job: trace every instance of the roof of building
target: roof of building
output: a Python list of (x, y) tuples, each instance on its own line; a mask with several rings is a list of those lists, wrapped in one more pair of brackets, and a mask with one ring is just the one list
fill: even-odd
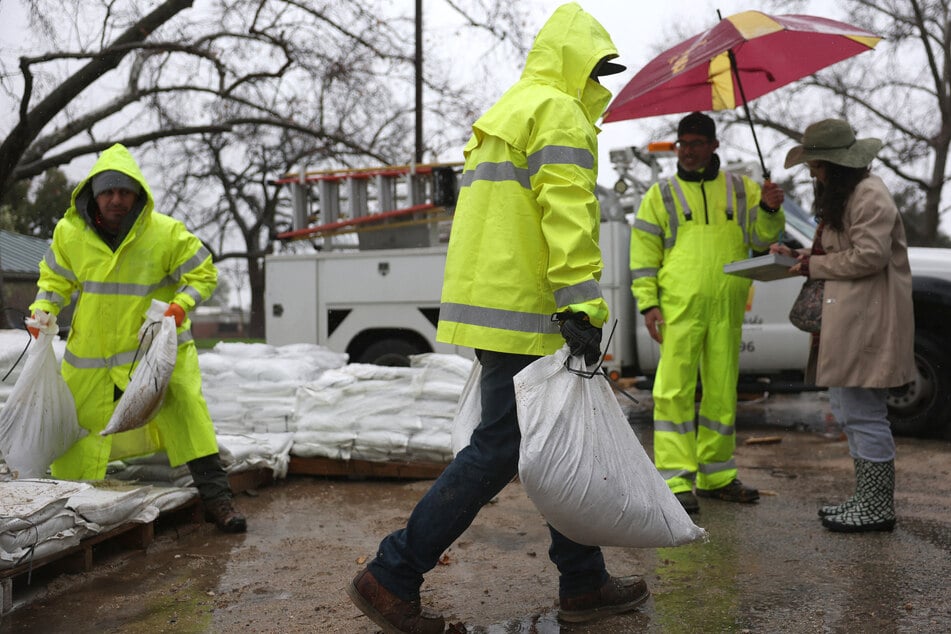
[(16, 233), (0, 229), (0, 269), (5, 273), (20, 273), (39, 274), (39, 263), (43, 258), (49, 248), (50, 240)]

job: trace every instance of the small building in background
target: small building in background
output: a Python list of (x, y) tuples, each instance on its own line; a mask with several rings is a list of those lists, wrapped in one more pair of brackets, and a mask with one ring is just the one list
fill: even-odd
[(246, 336), (247, 326), (245, 322), (245, 311), (235, 307), (205, 306), (198, 305), (189, 315), (192, 322), (192, 334), (195, 339), (225, 339), (242, 338)]
[[(29, 315), (29, 306), (35, 299), (37, 292), (36, 284), (39, 276), (39, 263), (44, 257), (50, 245), (49, 240), (21, 234), (0, 229), (0, 295), (4, 314), (0, 319), (0, 328), (23, 328), (23, 319)], [(72, 313), (72, 305), (59, 316), (59, 324), (68, 324)]]

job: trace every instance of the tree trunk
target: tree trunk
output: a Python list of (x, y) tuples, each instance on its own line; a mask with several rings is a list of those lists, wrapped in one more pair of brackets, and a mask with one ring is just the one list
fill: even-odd
[(250, 285), (251, 302), (249, 322), (249, 337), (264, 339), (266, 335), (265, 322), (266, 309), (264, 296), (265, 290), (265, 279), (262, 261), (255, 257), (248, 257), (247, 262)]

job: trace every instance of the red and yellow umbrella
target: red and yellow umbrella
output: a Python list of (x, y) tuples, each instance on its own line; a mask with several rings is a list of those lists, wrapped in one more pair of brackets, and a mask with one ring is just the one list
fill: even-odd
[(721, 19), (717, 25), (678, 44), (657, 56), (639, 71), (617, 95), (607, 108), (603, 121), (608, 122), (695, 111), (726, 110), (746, 105), (749, 101), (840, 61), (874, 48), (881, 39), (875, 34), (844, 23), (822, 17), (805, 15), (769, 15), (756, 11), (746, 11)]

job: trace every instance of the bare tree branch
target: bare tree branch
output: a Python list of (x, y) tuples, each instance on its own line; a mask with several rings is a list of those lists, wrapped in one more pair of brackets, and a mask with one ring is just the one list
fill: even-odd
[(121, 35), (110, 46), (111, 51), (93, 59), (69, 78), (32, 109), (27, 109), (32, 93), (32, 73), (28, 62), (21, 63), (25, 85), (20, 107), (20, 120), (13, 130), (0, 144), (0, 191), (6, 187), (10, 181), (18, 159), (44, 126), (78, 94), (87, 88), (103, 74), (117, 67), (121, 61), (132, 49), (125, 45), (144, 41), (157, 28), (192, 5), (192, 0), (167, 0)]

